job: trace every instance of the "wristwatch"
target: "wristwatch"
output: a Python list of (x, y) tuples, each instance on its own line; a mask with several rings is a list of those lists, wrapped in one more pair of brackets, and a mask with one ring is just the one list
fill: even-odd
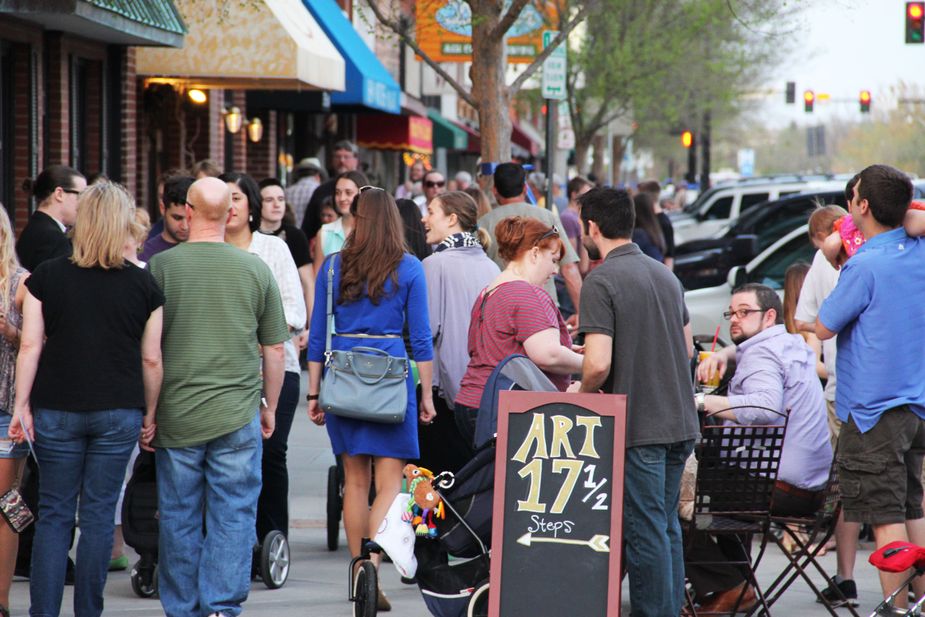
[(319, 398), (319, 394), (307, 394), (306, 399), (308, 401), (318, 400)]
[(696, 407), (698, 413), (703, 413), (705, 410), (704, 404), (705, 404), (705, 392), (698, 392), (694, 395)]

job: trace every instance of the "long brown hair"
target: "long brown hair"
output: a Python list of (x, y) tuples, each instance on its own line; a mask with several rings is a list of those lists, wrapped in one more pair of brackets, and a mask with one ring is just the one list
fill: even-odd
[(663, 255), (666, 250), (666, 245), (664, 236), (654, 210), (654, 202), (652, 196), (647, 193), (637, 193), (633, 198), (636, 218), (635, 223), (636, 228), (640, 228), (646, 231), (652, 241)]
[(794, 315), (800, 294), (806, 275), (810, 268), (810, 264), (804, 261), (798, 261), (787, 268), (785, 273), (784, 286), (783, 313), (784, 322), (787, 332), (794, 334), (799, 333), (795, 323), (795, 319)]
[(398, 282), (397, 268), (406, 251), (402, 224), (395, 199), (384, 190), (375, 188), (363, 191), (355, 197), (351, 210), (356, 220), (355, 226), (347, 238), (341, 253), (341, 271), (339, 304), (345, 304), (358, 300), (365, 292), (373, 304), (378, 304), (385, 292), (386, 279), (390, 279), (395, 287)]

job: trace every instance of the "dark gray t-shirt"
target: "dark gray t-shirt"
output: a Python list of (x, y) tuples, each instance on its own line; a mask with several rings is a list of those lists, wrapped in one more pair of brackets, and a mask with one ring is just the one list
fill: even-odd
[(627, 447), (674, 443), (696, 438), (699, 433), (684, 327), (689, 321), (680, 282), (664, 265), (642, 254), (638, 246), (631, 243), (612, 250), (601, 265), (591, 272), (583, 283), (580, 308), (580, 332), (602, 334), (613, 337), (613, 352), (611, 370), (602, 388), (605, 393), (627, 394)]

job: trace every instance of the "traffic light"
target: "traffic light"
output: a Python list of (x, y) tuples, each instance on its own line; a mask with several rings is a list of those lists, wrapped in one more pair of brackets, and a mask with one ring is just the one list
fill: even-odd
[(803, 95), (804, 103), (804, 108), (805, 112), (809, 113), (813, 112), (813, 108), (815, 99), (815, 93), (811, 90), (806, 90)]
[(795, 104), (795, 82), (789, 81), (791, 82), (786, 82), (786, 89), (785, 100), (786, 104)]
[(925, 40), (925, 2), (918, 1), (914, 2), (906, 2), (906, 29), (905, 42), (908, 44), (922, 44)]
[(693, 146), (694, 140), (693, 133), (689, 130), (684, 130), (681, 135), (681, 142), (683, 147), (688, 149)]
[(866, 90), (862, 90), (859, 95), (860, 113), (870, 113), (871, 95), (870, 91)]

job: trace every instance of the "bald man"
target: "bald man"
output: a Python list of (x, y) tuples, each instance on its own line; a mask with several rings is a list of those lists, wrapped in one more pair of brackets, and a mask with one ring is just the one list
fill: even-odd
[(277, 402), (284, 375), (284, 343), (289, 337), (279, 291), (269, 268), (256, 256), (224, 243), (224, 229), (232, 208), (229, 188), (224, 182), (212, 177), (198, 180), (188, 190), (185, 208), (190, 230), (188, 241), (153, 257), (148, 266), (166, 296), (162, 345), (165, 374), (157, 411), (156, 456), (160, 520), (159, 569), (160, 599), (167, 617), (237, 616), (249, 590), (257, 501), (261, 486), (262, 441), (273, 433)]

